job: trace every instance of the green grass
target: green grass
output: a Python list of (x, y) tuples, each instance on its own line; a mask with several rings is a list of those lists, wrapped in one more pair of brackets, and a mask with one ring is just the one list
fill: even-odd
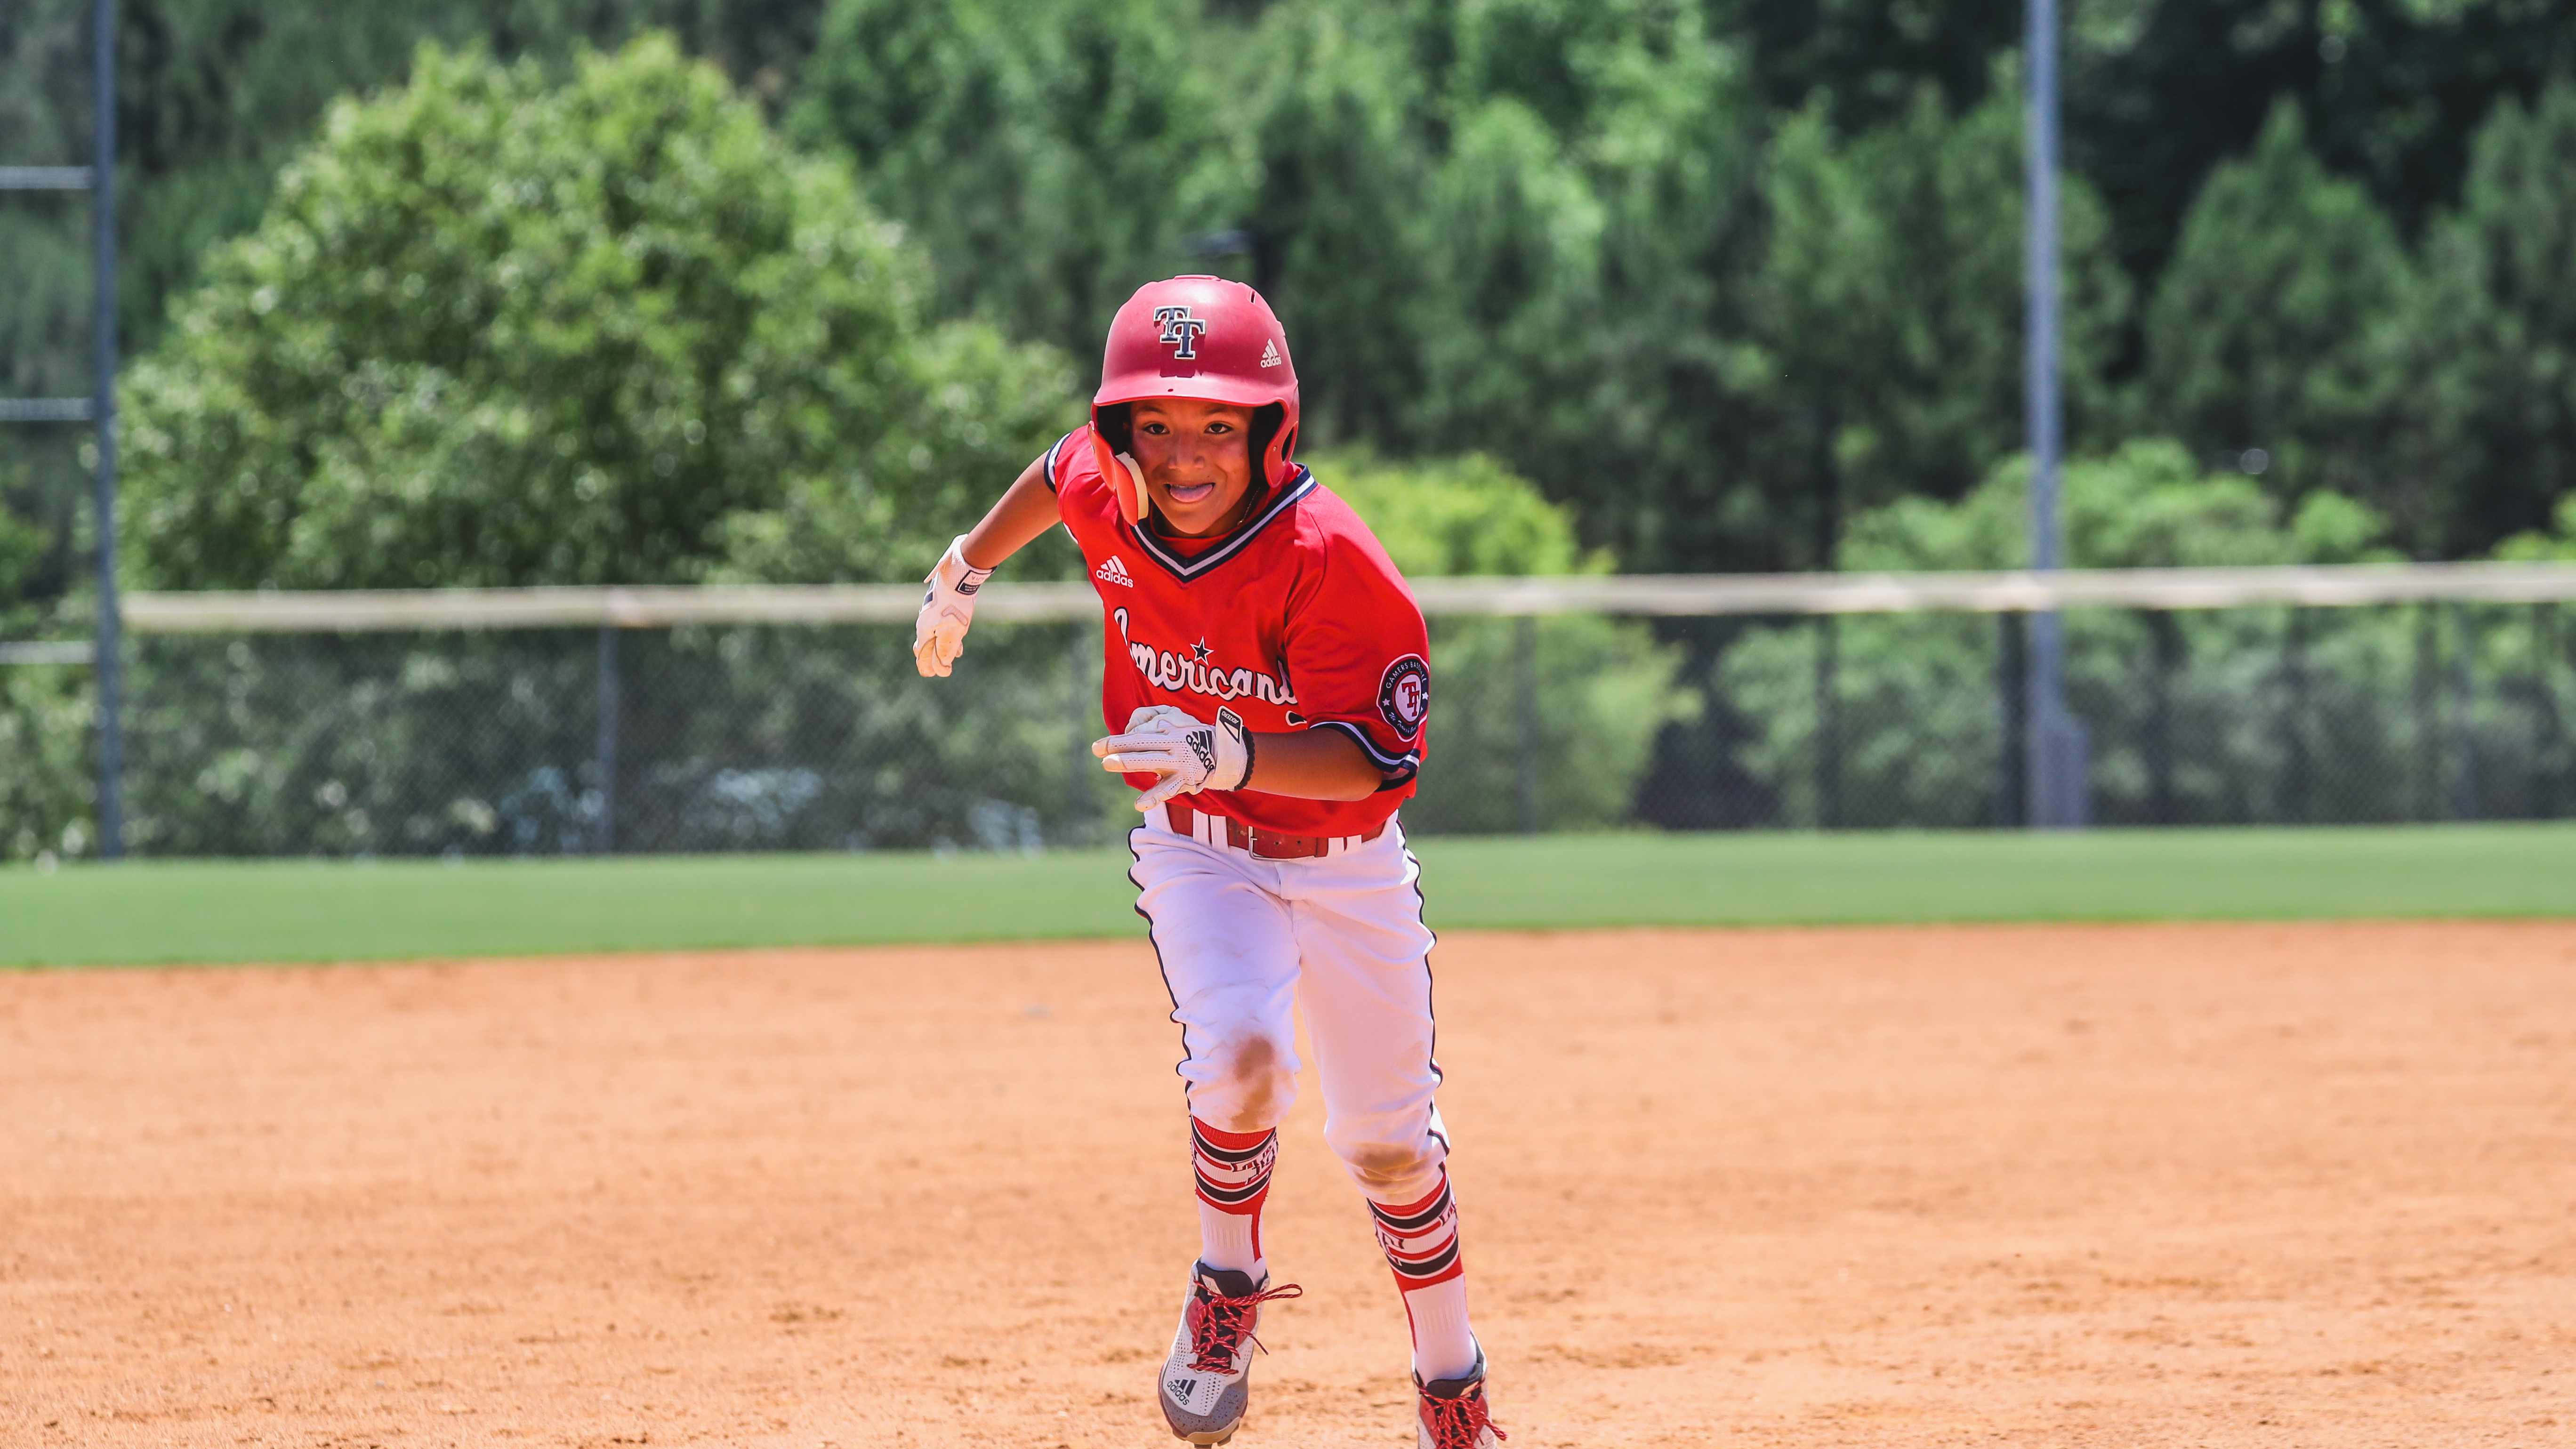
[[(183, 862), (0, 870), (0, 966), (368, 960), (591, 951), (1029, 939), (1138, 934), (1122, 849), (1031, 857), (899, 854), (572, 859), (523, 862)], [(1433, 925), (1445, 929), (1882, 922), (2576, 916), (2576, 826), (2499, 825), (2316, 830), (2104, 831), (2081, 834), (1610, 835), (1418, 840)]]

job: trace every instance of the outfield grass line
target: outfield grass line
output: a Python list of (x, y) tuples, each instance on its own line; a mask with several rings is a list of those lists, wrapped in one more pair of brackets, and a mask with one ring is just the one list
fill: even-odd
[[(0, 871), (0, 966), (291, 964), (657, 951), (984, 943), (1139, 936), (1123, 848), (1019, 856), (907, 853), (439, 861), (149, 861)], [(2576, 917), (2576, 824), (2277, 830), (1654, 835), (1417, 838), (1432, 925), (1440, 929), (1568, 930), (1740, 926)]]

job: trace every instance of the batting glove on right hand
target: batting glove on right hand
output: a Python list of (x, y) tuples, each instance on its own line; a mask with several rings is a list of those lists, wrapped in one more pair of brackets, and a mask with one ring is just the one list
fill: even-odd
[(970, 567), (962, 557), (963, 535), (954, 540), (927, 578), (924, 604), (917, 615), (914, 653), (918, 673), (924, 677), (949, 677), (954, 661), (962, 654), (964, 637), (971, 623), (976, 593), (993, 571)]
[(1138, 797), (1137, 811), (1149, 811), (1177, 794), (1241, 788), (1250, 775), (1253, 759), (1252, 736), (1231, 709), (1220, 709), (1215, 724), (1201, 722), (1174, 706), (1160, 705), (1136, 709), (1126, 732), (1095, 741), (1092, 748), (1106, 770), (1114, 773), (1153, 772), (1162, 777)]

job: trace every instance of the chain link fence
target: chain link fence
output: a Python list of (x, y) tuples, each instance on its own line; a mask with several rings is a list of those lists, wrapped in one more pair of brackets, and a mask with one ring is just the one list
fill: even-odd
[[(912, 672), (909, 625), (748, 623), (324, 633), (144, 633), (131, 641), (126, 778), (129, 848), (149, 856), (402, 856), (874, 849), (1026, 850), (1111, 843), (1132, 817), (1129, 792), (1091, 761), (1103, 651), (1096, 622), (980, 622), (955, 677), (925, 682)], [(1922, 612), (1813, 617), (1435, 617), (1431, 750), (1407, 824), (1421, 833), (1617, 828), (1967, 828), (2017, 825), (2023, 810), (2022, 613)], [(2090, 818), (2111, 825), (2317, 824), (2576, 816), (2576, 620), (2567, 604), (2433, 602), (2340, 608), (2074, 609), (2067, 613), (2069, 699), (2088, 730)], [(0, 855), (92, 851), (88, 670), (20, 643), (0, 668)]]
[[(2253, 607), (2211, 610), (2078, 609), (2066, 613), (2068, 701), (2088, 737), (2086, 813), (2095, 825), (2305, 825), (2567, 818), (2576, 810), (2576, 614), (2560, 603), (2506, 605), (2440, 602), (2352, 608)], [(1792, 621), (1689, 620), (1709, 719), (1670, 730), (1637, 800), (1639, 818), (1672, 827), (1961, 828), (2017, 826), (2027, 818), (2026, 614), (1830, 616)]]

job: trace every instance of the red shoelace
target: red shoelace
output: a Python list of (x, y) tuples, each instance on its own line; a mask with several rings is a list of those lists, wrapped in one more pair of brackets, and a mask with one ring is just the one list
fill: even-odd
[(1302, 1287), (1291, 1284), (1236, 1297), (1204, 1292), (1194, 1303), (1192, 1370), (1200, 1372), (1232, 1373), (1236, 1354), (1247, 1337), (1266, 1352), (1250, 1328), (1260, 1303), (1302, 1296)]
[(1491, 1421), (1489, 1407), (1479, 1392), (1454, 1398), (1440, 1398), (1425, 1394), (1420, 1396), (1423, 1420), (1437, 1449), (1479, 1449), (1479, 1433), (1488, 1429), (1496, 1440), (1507, 1440), (1509, 1435)]

